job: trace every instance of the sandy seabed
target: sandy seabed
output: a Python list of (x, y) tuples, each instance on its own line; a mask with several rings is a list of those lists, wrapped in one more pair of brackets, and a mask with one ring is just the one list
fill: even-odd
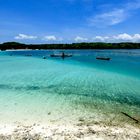
[(139, 124), (135, 124), (134, 126), (129, 124), (117, 125), (109, 125), (97, 122), (93, 124), (94, 123), (85, 123), (85, 120), (81, 119), (79, 119), (79, 123), (75, 124), (57, 124), (53, 123), (47, 124), (38, 124), (34, 123), (33, 125), (24, 125), (18, 122), (14, 123), (16, 124), (8, 125), (0, 125), (0, 140), (140, 140), (140, 126)]

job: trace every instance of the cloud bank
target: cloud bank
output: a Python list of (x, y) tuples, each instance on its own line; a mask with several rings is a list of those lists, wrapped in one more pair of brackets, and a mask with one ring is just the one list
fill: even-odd
[(83, 42), (103, 42), (112, 43), (127, 42), (132, 42), (136, 43), (140, 42), (140, 34), (128, 35), (130, 34), (124, 33), (122, 34), (115, 35), (109, 36), (96, 36), (92, 38), (85, 38), (78, 36), (75, 38), (74, 37), (74, 41), (78, 43)]
[(128, 35), (130, 34), (124, 33), (122, 34), (111, 36), (97, 36), (91, 39), (94, 41), (101, 42), (140, 42), (140, 34)]
[[(110, 43), (108, 42), (112, 43), (125, 42), (133, 42), (140, 43), (140, 34), (135, 34), (131, 35), (126, 33), (123, 33), (121, 34), (109, 36), (102, 36), (100, 35), (89, 38), (87, 37), (75, 36), (77, 37), (69, 39), (71, 40), (71, 42), (81, 43), (79, 42), (106, 42)], [(32, 36), (31, 35), (19, 34), (18, 36), (14, 37), (16, 40), (33, 40), (38, 39), (38, 41), (41, 40), (39, 41), (43, 40), (41, 41), (56, 42), (64, 41), (69, 40), (65, 38), (65, 40), (61, 37), (57, 37), (54, 35), (50, 35), (42, 37)]]

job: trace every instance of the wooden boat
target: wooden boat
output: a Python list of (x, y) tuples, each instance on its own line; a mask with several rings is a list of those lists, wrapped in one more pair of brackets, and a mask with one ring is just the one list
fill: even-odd
[(49, 56), (54, 57), (63, 57), (61, 58), (68, 57), (72, 57), (72, 55), (70, 54), (52, 54)]
[(100, 60), (104, 60), (108, 61), (112, 59), (108, 57), (96, 57), (96, 59)]

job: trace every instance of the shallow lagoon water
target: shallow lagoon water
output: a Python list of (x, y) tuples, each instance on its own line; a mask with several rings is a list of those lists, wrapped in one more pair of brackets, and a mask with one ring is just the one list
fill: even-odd
[[(92, 118), (96, 121), (108, 121), (112, 120), (119, 122), (125, 119), (120, 112), (125, 112), (140, 119), (140, 50), (97, 50), (93, 51), (87, 50), (83, 51), (73, 50), (67, 52), (75, 55), (71, 58), (67, 58), (63, 60), (59, 58), (50, 58), (49, 55), (54, 51), (14, 51), (0, 52), (0, 123), (8, 123), (19, 122), (32, 123), (37, 122), (41, 123), (54, 122), (62, 122), (67, 123), (72, 121), (74, 122), (81, 118)], [(96, 60), (96, 56), (107, 56), (113, 59), (110, 61), (104, 61)], [(25, 54), (33, 54), (29, 57), (25, 56)], [(47, 56), (47, 59), (42, 59), (43, 56)], [(58, 50), (54, 52), (59, 52)]]

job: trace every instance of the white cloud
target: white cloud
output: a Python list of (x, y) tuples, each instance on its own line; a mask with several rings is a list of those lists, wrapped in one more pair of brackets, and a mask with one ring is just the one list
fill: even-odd
[(58, 39), (53, 35), (49, 35), (51, 36), (46, 36), (42, 39), (44, 40), (49, 41), (56, 41)]
[(89, 21), (89, 25), (100, 27), (115, 25), (120, 23), (126, 20), (131, 16), (133, 15), (131, 14), (135, 12), (132, 11), (139, 9), (140, 7), (140, 0), (135, 0), (135, 1), (128, 3), (125, 4), (118, 8), (114, 8), (110, 10), (107, 12), (101, 13), (89, 18), (88, 21)]
[(110, 39), (109, 38), (108, 36), (102, 37), (104, 36), (97, 36), (94, 38), (92, 39), (96, 41), (99, 42), (97, 41), (101, 42), (105, 42)]
[(110, 12), (105, 13), (97, 15), (94, 17), (89, 19), (90, 25), (94, 25), (100, 27), (98, 26), (103, 26), (114, 25), (119, 23), (125, 20), (128, 16), (123, 9), (116, 9)]
[(83, 37), (77, 36), (74, 40), (77, 42), (89, 41), (88, 40), (87, 38), (83, 38)]
[(132, 36), (128, 34), (124, 33), (125, 34), (120, 34), (116, 36), (113, 36), (113, 39), (120, 40), (128, 41), (131, 40), (129, 41), (133, 40), (133, 36)]
[(135, 34), (133, 37), (134, 42), (140, 42), (140, 34)]
[(44, 35), (43, 40), (48, 41), (62, 41), (64, 39), (61, 37), (57, 37), (53, 35), (47, 35), (49, 36), (45, 36)]
[(21, 40), (25, 40), (30, 39), (30, 40), (35, 39), (37, 39), (37, 36), (28, 35), (22, 34), (17, 35), (19, 36), (15, 36), (15, 39)]
[(130, 34), (124, 33), (122, 34), (121, 34), (113, 36), (97, 36), (92, 39), (93, 41), (102, 42), (140, 42), (140, 34), (128, 35)]

